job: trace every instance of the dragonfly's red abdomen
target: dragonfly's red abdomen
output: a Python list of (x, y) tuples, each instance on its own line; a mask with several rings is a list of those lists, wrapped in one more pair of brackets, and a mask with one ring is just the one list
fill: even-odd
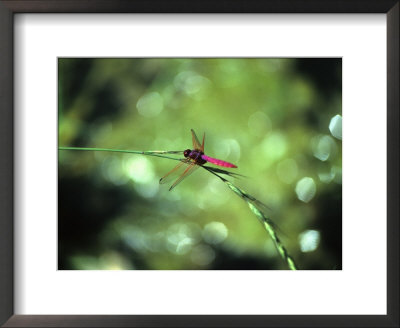
[(237, 166), (231, 163), (221, 160), (210, 157), (201, 152), (203, 151), (186, 149), (184, 152), (184, 157), (188, 157), (196, 162), (196, 164), (201, 165), (206, 164), (204, 163), (209, 162), (216, 165), (231, 168), (237, 168)]
[(202, 155), (201, 157), (204, 158), (202, 159), (216, 165), (231, 168), (237, 168), (237, 166), (231, 163), (221, 160), (210, 157), (203, 154)]

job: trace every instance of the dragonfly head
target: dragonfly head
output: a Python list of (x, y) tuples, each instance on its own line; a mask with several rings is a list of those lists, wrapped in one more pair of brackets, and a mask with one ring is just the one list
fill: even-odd
[(191, 151), (190, 149), (186, 149), (183, 153), (185, 157), (188, 157)]

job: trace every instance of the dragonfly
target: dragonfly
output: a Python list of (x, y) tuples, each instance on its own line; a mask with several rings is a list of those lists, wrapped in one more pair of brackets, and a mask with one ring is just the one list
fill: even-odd
[(191, 128), (193, 149), (187, 149), (183, 151), (184, 159), (170, 171), (164, 176), (160, 179), (159, 183), (163, 184), (168, 182), (175, 177), (179, 176), (171, 186), (168, 191), (170, 191), (174, 188), (187, 177), (203, 165), (208, 162), (212, 164), (228, 168), (237, 168), (237, 166), (231, 163), (218, 159), (210, 157), (204, 154), (205, 133), (203, 137), (201, 145), (193, 129)]

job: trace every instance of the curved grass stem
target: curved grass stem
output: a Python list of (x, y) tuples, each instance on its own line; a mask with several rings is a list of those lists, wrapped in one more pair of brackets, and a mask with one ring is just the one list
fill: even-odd
[(244, 191), (216, 173), (203, 166), (207, 170), (216, 176), (224, 182), (233, 192), (244, 200), (247, 204), (252, 212), (261, 222), (268, 233), (272, 239), (278, 251), (278, 252), (291, 270), (297, 270), (297, 267), (292, 257), (291, 257), (276, 233), (277, 228), (275, 224), (260, 210), (258, 204), (263, 204), (254, 197), (250, 195)]
[(100, 148), (96, 148), (74, 147), (60, 147), (57, 149), (62, 150), (67, 150), (88, 151), (96, 151), (111, 152), (115, 152), (133, 154), (138, 154), (152, 156), (160, 157), (175, 160), (180, 160), (182, 159), (166, 156), (163, 154), (181, 154), (184, 152), (182, 151), (144, 151), (122, 150), (114, 149)]

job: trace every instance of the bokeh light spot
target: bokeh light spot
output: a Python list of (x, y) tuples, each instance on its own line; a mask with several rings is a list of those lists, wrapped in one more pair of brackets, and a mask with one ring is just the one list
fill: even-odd
[(332, 169), (332, 171), (334, 175), (334, 182), (338, 183), (339, 184), (343, 183), (342, 182), (342, 168), (337, 166), (333, 166)]
[(167, 247), (170, 252), (175, 253), (179, 255), (183, 255), (189, 252), (192, 248), (192, 246), (198, 243), (200, 239), (199, 233), (199, 229), (196, 225), (192, 225), (180, 223), (177, 223), (170, 226), (167, 231)]
[(160, 188), (159, 181), (158, 183), (157, 179), (154, 179), (144, 184), (135, 184), (134, 187), (137, 192), (142, 196), (146, 198), (151, 198), (155, 196), (158, 192)]
[(163, 110), (164, 106), (163, 99), (161, 95), (157, 92), (151, 92), (142, 96), (138, 101), (136, 106), (139, 113), (141, 115), (148, 118), (151, 118), (156, 116)]
[(342, 116), (340, 115), (335, 115), (331, 120), (329, 125), (329, 129), (332, 135), (336, 138), (341, 140), (342, 138)]
[(146, 250), (148, 239), (147, 241), (147, 236), (140, 228), (133, 226), (124, 226), (122, 230), (121, 228), (120, 235), (121, 233), (121, 238), (125, 245), (129, 247), (133, 250), (139, 252), (145, 252)]
[(334, 179), (335, 175), (334, 171), (332, 170), (328, 171), (330, 172), (320, 172), (319, 171), (318, 176), (321, 182), (325, 183), (329, 183)]
[(155, 179), (155, 175), (153, 165), (146, 157), (138, 157), (136, 158), (132, 157), (125, 160), (124, 163), (124, 168), (125, 172), (134, 182), (144, 184), (148, 183)]
[(316, 138), (313, 143), (313, 152), (315, 157), (322, 161), (326, 161), (330, 156), (336, 153), (337, 149), (336, 145), (334, 141), (331, 137), (327, 135), (323, 135)]
[(109, 156), (104, 159), (101, 165), (101, 168), (103, 176), (109, 181), (116, 185), (121, 185), (125, 184), (128, 180), (129, 179), (124, 173), (121, 161), (118, 157), (114, 156)]
[(259, 137), (264, 136), (271, 128), (271, 122), (268, 116), (264, 113), (260, 111), (257, 111), (250, 116), (248, 120), (248, 126), (251, 134), (252, 134)]
[(320, 235), (319, 231), (315, 230), (306, 230), (299, 235), (299, 240), (300, 248), (302, 252), (311, 252), (317, 249), (319, 245), (320, 239)]
[(285, 137), (282, 133), (278, 132), (273, 132), (275, 133), (270, 133), (264, 140), (262, 144), (262, 146), (264, 151), (264, 155), (269, 158), (275, 160), (280, 158), (286, 153), (287, 149), (287, 142)]
[(203, 98), (205, 96), (207, 89), (211, 83), (211, 81), (203, 76), (200, 75), (193, 71), (185, 71), (180, 73), (176, 76), (174, 80), (174, 84), (176, 89), (184, 91), (187, 95), (192, 97), (198, 100)]
[(187, 253), (191, 250), (192, 246), (192, 242), (191, 238), (186, 237), (181, 240), (180, 240), (176, 246), (175, 252), (179, 255), (182, 255)]
[(215, 258), (215, 252), (212, 247), (211, 247), (207, 245), (197, 245), (197, 246), (193, 248), (191, 255), (191, 260), (196, 264), (203, 266), (210, 264)]
[(193, 76), (187, 79), (186, 84), (184, 88), (185, 92), (190, 95), (197, 93), (203, 89), (209, 82), (209, 80), (199, 75), (195, 75), (197, 76)]
[[(241, 149), (239, 144), (237, 140), (233, 139), (218, 139), (213, 142), (213, 151), (216, 157), (231, 161), (236, 163), (239, 159), (241, 154)], [(207, 148), (206, 151), (207, 153)]]
[(207, 224), (206, 225), (203, 230), (203, 238), (207, 243), (212, 244), (218, 244), (222, 242), (227, 238), (228, 234), (228, 230), (226, 226), (221, 222), (211, 222)]
[(149, 251), (154, 252), (161, 252), (164, 250), (165, 242), (165, 232), (164, 234), (163, 230), (152, 235), (147, 244), (146, 243), (146, 247)]
[(316, 185), (314, 181), (311, 177), (305, 177), (303, 178), (297, 182), (295, 190), (297, 195), (298, 199), (306, 203), (308, 202), (315, 196), (316, 192)]
[(99, 257), (99, 263), (101, 267), (102, 270), (123, 270), (132, 269), (132, 267), (128, 260), (122, 255), (117, 252), (112, 251), (108, 251), (104, 253)]

